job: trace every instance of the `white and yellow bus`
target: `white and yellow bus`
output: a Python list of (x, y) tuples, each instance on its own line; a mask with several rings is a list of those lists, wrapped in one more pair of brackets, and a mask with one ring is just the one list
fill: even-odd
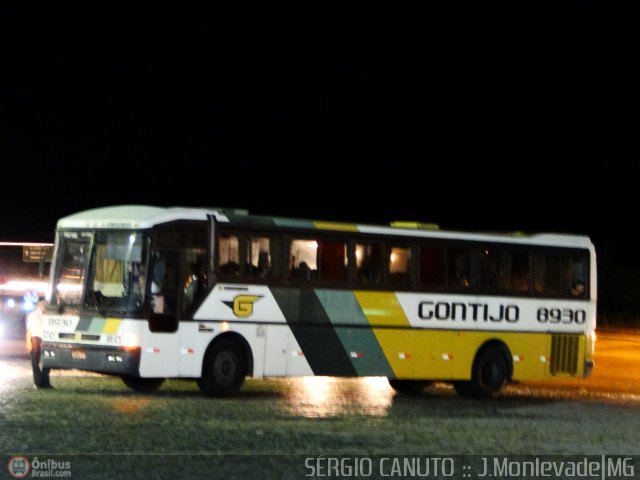
[(397, 224), (387, 227), (249, 215), (239, 210), (116, 206), (81, 212), (58, 220), (48, 305), (43, 321), (42, 362), (45, 368), (79, 369), (121, 376), (125, 384), (137, 390), (154, 390), (167, 378), (194, 378), (204, 394), (223, 395), (239, 391), (246, 377), (333, 376), (385, 376), (396, 390), (414, 391), (434, 380), (452, 382), (459, 395), (481, 397), (494, 395), (509, 381), (588, 376), (593, 365), (596, 312), (596, 260), (594, 247), (588, 237), (556, 234), (497, 234), (442, 231), (415, 224)]

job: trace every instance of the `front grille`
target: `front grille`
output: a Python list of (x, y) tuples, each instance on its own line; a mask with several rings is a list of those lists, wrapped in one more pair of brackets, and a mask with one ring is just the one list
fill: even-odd
[(552, 335), (551, 349), (550, 372), (553, 376), (562, 373), (567, 373), (572, 375), (576, 375), (578, 370), (579, 336), (571, 335)]

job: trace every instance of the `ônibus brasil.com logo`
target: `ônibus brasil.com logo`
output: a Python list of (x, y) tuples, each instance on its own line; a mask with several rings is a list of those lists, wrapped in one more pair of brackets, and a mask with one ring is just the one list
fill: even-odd
[(15, 456), (9, 459), (7, 466), (8, 471), (12, 477), (20, 479), (24, 478), (30, 473), (31, 467), (29, 460), (23, 456)]
[(27, 457), (21, 455), (17, 455), (10, 458), (7, 465), (7, 470), (12, 478), (22, 479), (26, 478), (31, 473), (31, 477), (50, 478), (71, 478), (71, 461), (58, 460), (51, 458), (42, 459), (34, 456), (30, 461)]

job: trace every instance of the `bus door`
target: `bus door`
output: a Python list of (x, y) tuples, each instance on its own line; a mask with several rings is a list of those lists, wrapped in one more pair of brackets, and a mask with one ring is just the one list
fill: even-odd
[(178, 376), (180, 359), (179, 353), (180, 341), (180, 335), (178, 331), (179, 319), (179, 286), (178, 282), (179, 274), (179, 252), (168, 250), (153, 251), (149, 266), (150, 276), (148, 280), (149, 304), (149, 327), (142, 338), (144, 373), (141, 365), (141, 376)]
[(207, 288), (207, 242), (206, 225), (198, 222), (181, 222), (159, 226), (153, 231), (151, 257), (149, 264), (151, 279), (148, 285), (150, 302), (149, 324), (150, 346), (161, 345), (161, 352), (154, 351), (154, 358), (161, 362), (166, 376), (192, 376), (195, 368), (196, 347), (195, 343), (198, 336), (198, 323), (193, 321), (193, 314), (206, 294)]

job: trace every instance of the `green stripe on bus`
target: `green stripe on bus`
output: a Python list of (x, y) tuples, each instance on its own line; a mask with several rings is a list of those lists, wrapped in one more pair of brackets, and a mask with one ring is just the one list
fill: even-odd
[(270, 227), (274, 225), (273, 219), (269, 217), (253, 216), (244, 215), (240, 214), (227, 213), (226, 215), (230, 223), (245, 226), (263, 226)]
[(94, 317), (91, 321), (88, 331), (92, 333), (102, 333), (102, 331), (106, 322), (105, 318)]
[(272, 219), (278, 227), (299, 228), (314, 229), (315, 227), (312, 221), (283, 218), (276, 217)]
[(306, 359), (315, 375), (338, 376), (355, 376), (356, 372), (350, 360), (349, 354), (344, 347), (324, 308), (313, 290), (309, 288), (271, 288), (272, 293)]
[(331, 321), (336, 327), (336, 332), (349, 356), (352, 363), (359, 376), (379, 375), (394, 377), (394, 373), (381, 348), (357, 300), (352, 291), (344, 291), (316, 289), (315, 292)]
[(76, 327), (76, 331), (85, 331), (83, 332), (89, 331), (89, 328), (91, 323), (92, 317), (81, 317)]

